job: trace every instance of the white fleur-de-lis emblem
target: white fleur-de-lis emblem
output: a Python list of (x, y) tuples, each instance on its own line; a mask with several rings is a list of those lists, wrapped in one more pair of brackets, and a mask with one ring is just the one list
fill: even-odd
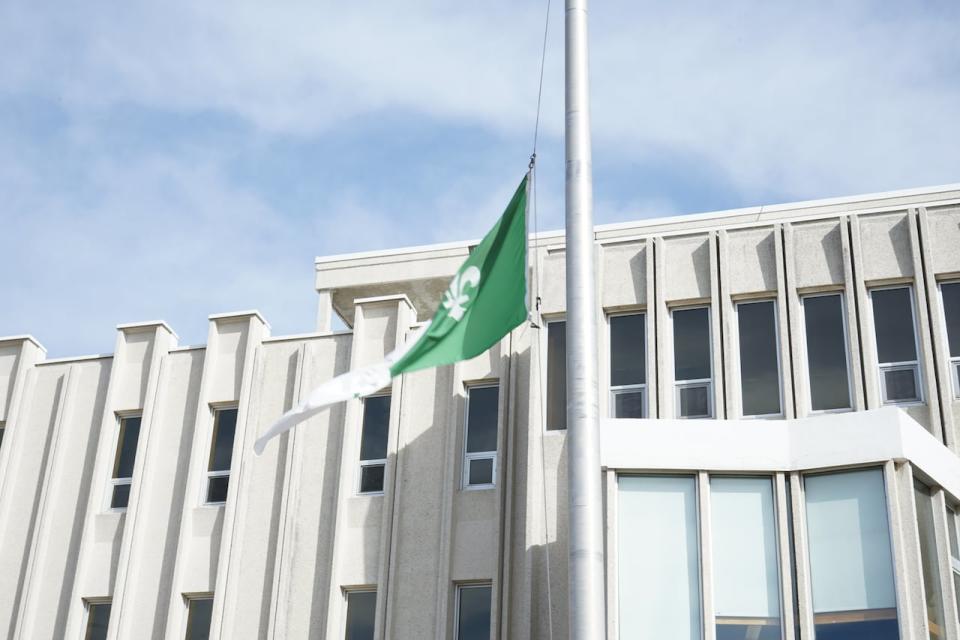
[(466, 310), (466, 305), (470, 304), (470, 297), (466, 292), (468, 285), (474, 289), (478, 287), (481, 279), (481, 271), (475, 266), (470, 266), (461, 273), (458, 273), (451, 282), (448, 289), (444, 294), (443, 305), (449, 312), (449, 314), (454, 320), (459, 321), (463, 316)]

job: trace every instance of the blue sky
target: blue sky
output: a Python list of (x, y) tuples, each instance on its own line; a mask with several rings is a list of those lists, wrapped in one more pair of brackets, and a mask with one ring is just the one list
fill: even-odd
[[(0, 5), (0, 301), (0, 335), (31, 333), (47, 346), (51, 357), (112, 351), (116, 324), (165, 318), (188, 345), (205, 341), (208, 314), (259, 308), (279, 335), (313, 330), (313, 256), (478, 237), (494, 221), (525, 168), (531, 142), (545, 1), (286, 2), (40, 3), (12, 0)], [(955, 2), (717, 3), (610, 0), (591, 4), (591, 50), (596, 222), (601, 223), (762, 204), (960, 182), (960, 6)], [(539, 154), (541, 229), (562, 226), (563, 139), (562, 2), (553, 0)]]

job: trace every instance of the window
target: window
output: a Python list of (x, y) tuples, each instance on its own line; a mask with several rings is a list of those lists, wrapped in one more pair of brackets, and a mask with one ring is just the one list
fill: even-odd
[(917, 527), (920, 544), (920, 551), (929, 635), (930, 640), (941, 640), (945, 639), (944, 617), (944, 605), (939, 574), (939, 562), (934, 524), (934, 503), (930, 488), (915, 479), (914, 484), (917, 515)]
[(346, 592), (347, 608), (345, 640), (373, 640), (374, 635), (376, 608), (376, 591), (351, 591)]
[(187, 620), (185, 640), (208, 640), (210, 631), (212, 617), (213, 603), (213, 595), (209, 595), (187, 596)]
[(495, 385), (472, 386), (467, 389), (466, 413), (465, 449), (462, 486), (473, 488), (491, 487), (495, 485), (497, 452), (499, 387)]
[(363, 414), (360, 453), (360, 466), (359, 493), (363, 494), (374, 493), (382, 493), (384, 489), (384, 477), (387, 454), (391, 399), (391, 395), (380, 395), (365, 398), (363, 402)]
[(84, 640), (106, 640), (111, 609), (111, 604), (109, 600), (101, 600), (99, 601), (86, 601), (86, 622), (85, 627)]
[(952, 574), (958, 611), (960, 611), (960, 539), (958, 539), (958, 531), (957, 520), (958, 516), (955, 509), (951, 507), (947, 507), (947, 511), (948, 529)]
[(912, 287), (897, 287), (871, 290), (871, 294), (879, 371), (881, 397), (884, 404), (912, 403), (922, 401), (913, 306)]
[(491, 625), (491, 584), (483, 585), (462, 585), (457, 588), (457, 601), (456, 640), (489, 640)]
[(811, 411), (831, 411), (851, 408), (848, 355), (843, 296), (839, 293), (820, 295), (812, 295), (801, 298), (805, 329), (806, 354), (809, 380)]
[(619, 538), (618, 561), (620, 637), (635, 640), (699, 640), (701, 636), (700, 588), (696, 480), (691, 476), (621, 476), (618, 480), (618, 522)]
[(2, 448), (3, 436), (4, 436), (5, 428), (5, 422), (1, 421), (0, 422), (0, 448)]
[(751, 639), (772, 640), (781, 638), (781, 619), (777, 540), (772, 482), (770, 478), (756, 477), (747, 478), (713, 477), (710, 482), (710, 492), (716, 627), (717, 640)]
[(806, 476), (804, 481), (815, 632), (817, 638), (869, 638), (873, 640), (896, 640), (899, 636), (889, 530), (882, 470), (869, 469), (848, 472)]
[(610, 342), (610, 362), (611, 416), (615, 418), (646, 418), (646, 346), (645, 313), (636, 314), (611, 316), (609, 320)]
[(566, 328), (565, 321), (559, 320), (547, 322), (547, 422), (546, 426), (547, 430), (562, 430), (566, 428)]
[(782, 413), (781, 403), (779, 349), (776, 307), (773, 300), (754, 302), (741, 302), (736, 305), (739, 334), (739, 360), (742, 406), (742, 415), (747, 416), (757, 416), (778, 415)]
[(134, 465), (136, 455), (141, 424), (141, 415), (120, 417), (115, 455), (110, 484), (110, 500), (109, 505), (111, 509), (127, 509), (131, 488)]
[(227, 497), (238, 410), (235, 406), (231, 408), (215, 408), (213, 435), (208, 464), (206, 502), (213, 504), (226, 502)]
[(672, 312), (676, 393), (675, 398), (678, 418), (708, 418), (713, 416), (711, 339), (710, 334), (710, 311), (708, 307), (676, 309)]
[(944, 312), (950, 362), (951, 374), (953, 381), (954, 398), (960, 398), (960, 281), (940, 284), (941, 298)]

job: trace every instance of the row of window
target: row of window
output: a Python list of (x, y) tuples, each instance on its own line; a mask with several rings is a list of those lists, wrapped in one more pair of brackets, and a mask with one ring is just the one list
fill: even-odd
[[(456, 589), (454, 640), (489, 640), (491, 629), (491, 603), (492, 589), (489, 583), (459, 584)], [(347, 603), (345, 640), (373, 640), (375, 632), (375, 620), (377, 591), (372, 589), (351, 589), (346, 592)]]
[[(844, 294), (839, 292), (810, 294), (801, 297), (810, 407), (815, 413), (852, 409), (851, 374)], [(913, 290), (909, 285), (871, 289), (870, 294), (881, 396), (884, 404), (909, 404), (923, 401)], [(736, 333), (742, 415), (764, 417), (783, 415), (782, 370), (776, 300), (748, 300), (736, 304)], [(709, 306), (672, 308), (675, 416), (682, 418), (714, 418), (714, 369)], [(609, 316), (610, 376), (610, 417), (647, 418), (647, 373), (646, 316), (643, 312)], [(565, 320), (547, 322), (547, 429), (564, 429), (566, 420)], [(955, 397), (960, 398), (960, 283), (954, 282), (940, 284)]]
[[(213, 598), (212, 594), (186, 596), (187, 616), (185, 634), (185, 640), (208, 640), (212, 618)], [(84, 636), (84, 640), (106, 640), (111, 610), (111, 601), (107, 599), (86, 600), (86, 620)]]

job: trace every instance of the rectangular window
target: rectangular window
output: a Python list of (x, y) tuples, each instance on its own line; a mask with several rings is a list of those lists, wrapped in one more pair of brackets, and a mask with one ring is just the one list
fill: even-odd
[(815, 632), (817, 638), (869, 638), (873, 640), (894, 640), (899, 638), (894, 580), (883, 474), (879, 468), (839, 473), (805, 476), (804, 481)]
[(382, 493), (384, 489), (384, 477), (387, 454), (391, 399), (390, 394), (366, 397), (363, 402), (363, 411), (360, 453), (360, 465), (359, 494), (371, 494)]
[(811, 410), (816, 411), (831, 411), (851, 408), (848, 354), (843, 296), (839, 293), (820, 295), (812, 295), (801, 298), (805, 328), (806, 355), (808, 367)]
[(750, 638), (760, 640), (772, 640), (781, 638), (781, 619), (777, 540), (772, 482), (770, 478), (747, 478), (713, 477), (710, 481), (713, 563), (715, 592), (716, 634), (717, 640)]
[(743, 416), (757, 416), (778, 415), (782, 413), (781, 403), (779, 350), (776, 307), (775, 302), (771, 300), (752, 302), (741, 302), (736, 305), (739, 334), (739, 359), (742, 407)]
[(497, 385), (471, 386), (467, 390), (466, 411), (465, 449), (462, 486), (473, 488), (491, 487), (495, 485), (497, 453), (499, 388)]
[(187, 596), (187, 620), (185, 640), (208, 640), (210, 631), (212, 617), (213, 603), (213, 595), (190, 596)]
[(346, 592), (347, 607), (345, 640), (373, 640), (375, 627), (376, 603), (376, 591), (351, 591)]
[(700, 582), (696, 479), (691, 476), (620, 476), (618, 480), (618, 522), (619, 538), (618, 561), (620, 637), (635, 640), (699, 640), (701, 636)]
[(566, 322), (561, 320), (547, 322), (547, 421), (546, 426), (547, 430), (562, 430), (566, 428)]
[(84, 640), (106, 640), (111, 609), (111, 601), (86, 601), (86, 623), (85, 627)]
[(958, 538), (958, 527), (957, 520), (958, 516), (955, 509), (951, 507), (947, 507), (948, 531), (952, 573), (958, 612), (960, 612), (960, 538)]
[(0, 422), (0, 448), (2, 448), (2, 444), (5, 430), (5, 422), (1, 421)]
[(492, 589), (490, 584), (484, 585), (460, 585), (457, 590), (457, 601), (456, 640), (489, 640), (491, 627), (491, 599)]
[(128, 505), (132, 482), (133, 472), (141, 424), (141, 416), (124, 416), (119, 418), (118, 436), (110, 484), (110, 501), (109, 505), (111, 509), (125, 509)]
[(646, 344), (645, 313), (610, 316), (609, 321), (610, 343), (610, 413), (613, 418), (646, 418)]
[(675, 396), (678, 418), (708, 418), (713, 416), (711, 339), (710, 332), (710, 307), (697, 307), (673, 310), (672, 317), (673, 323)]
[(960, 282), (941, 283), (940, 287), (942, 304), (944, 312), (951, 372), (953, 387), (954, 397), (960, 399)]
[(941, 640), (945, 638), (944, 617), (945, 619), (943, 596), (940, 583), (939, 566), (934, 520), (935, 507), (930, 488), (915, 479), (914, 485), (917, 516), (917, 528), (920, 544), (920, 551), (929, 633), (930, 640)]
[(227, 497), (238, 411), (236, 407), (230, 408), (214, 408), (214, 427), (208, 464), (206, 502), (213, 504), (226, 502)]
[(913, 291), (911, 287), (872, 289), (871, 294), (881, 394), (883, 404), (912, 403), (922, 401), (922, 397), (913, 305)]

